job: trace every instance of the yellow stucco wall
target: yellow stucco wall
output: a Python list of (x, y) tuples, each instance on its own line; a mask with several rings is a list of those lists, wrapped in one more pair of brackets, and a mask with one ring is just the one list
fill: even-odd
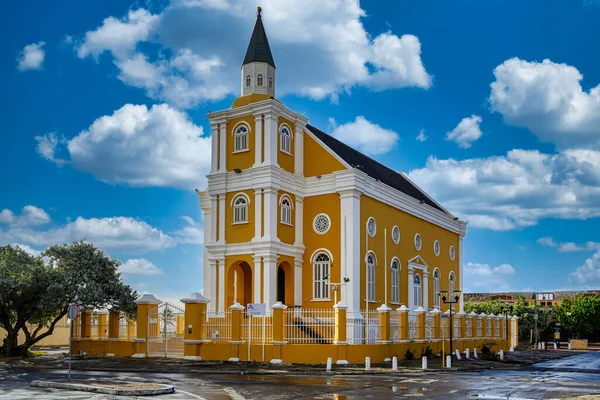
[[(294, 195), (283, 191), (278, 191), (278, 211), (277, 215), (278, 221), (278, 236), (280, 240), (284, 243), (289, 244), (293, 244), (295, 240), (295, 197)], [(292, 204), (291, 217), (292, 223), (291, 225), (282, 223), (281, 220), (281, 209), (280, 200), (283, 195), (288, 195), (291, 200)]]
[[(429, 267), (428, 307), (433, 307), (433, 272), (435, 267), (439, 268), (441, 273), (440, 290), (448, 290), (449, 284), (448, 278), (451, 270), (455, 273), (455, 289), (462, 290), (459, 286), (459, 254), (458, 249), (459, 235), (389, 206), (363, 194), (361, 198), (360, 226), (361, 230), (361, 260), (364, 264), (361, 268), (361, 299), (366, 299), (365, 286), (365, 231), (366, 222), (369, 217), (374, 217), (376, 221), (376, 234), (374, 238), (369, 237), (368, 242), (369, 249), (374, 251), (377, 260), (375, 289), (377, 304), (369, 304), (370, 308), (381, 305), (384, 301), (385, 283), (384, 273), (388, 273), (388, 304), (391, 298), (391, 261), (394, 256), (399, 258), (401, 267), (400, 276), (400, 302), (408, 305), (408, 261), (418, 255), (422, 257)], [(396, 224), (400, 230), (400, 240), (398, 245), (394, 244), (391, 237), (392, 228)], [(422, 240), (421, 252), (416, 250), (414, 244), (414, 237), (416, 233), (420, 233)], [(434, 240), (440, 241), (440, 256), (434, 256)], [(384, 232), (387, 228), (387, 266), (385, 261), (384, 248)], [(449, 248), (452, 244), (455, 248), (455, 261), (450, 260)], [(361, 308), (365, 306), (365, 302), (361, 300)]]
[[(227, 133), (226, 162), (228, 171), (232, 171), (237, 168), (244, 170), (252, 167), (255, 160), (255, 151), (254, 147), (255, 141), (255, 126), (254, 117), (251, 115), (232, 119), (227, 122)], [(249, 151), (246, 151), (237, 153), (233, 153), (234, 149), (234, 131), (237, 130), (237, 125), (241, 122), (246, 122), (249, 129), (248, 144)]]
[(309, 135), (305, 133), (304, 138), (304, 175), (307, 177), (329, 174), (335, 171), (346, 170), (345, 166), (329, 153)]
[[(230, 192), (226, 194), (225, 235), (225, 240), (229, 243), (240, 243), (249, 242), (254, 236), (254, 217), (255, 213), (254, 208), (255, 207), (253, 190), (244, 190), (246, 191)], [(248, 223), (241, 223), (233, 224), (234, 213), (232, 204), (232, 200), (238, 193), (244, 193), (248, 196), (250, 204), (248, 206)]]
[[(294, 147), (295, 139), (294, 135), (295, 131), (295, 125), (289, 120), (280, 116), (278, 119), (278, 133), (277, 137), (278, 161), (279, 166), (287, 172), (294, 173)], [(281, 135), (279, 133), (280, 129), (283, 124), (287, 125), (290, 129), (291, 137), (290, 149), (291, 155), (284, 152), (280, 150)]]
[[(320, 196), (306, 197), (304, 203), (304, 243), (306, 247), (302, 274), (303, 306), (307, 308), (331, 308), (334, 304), (334, 295), (330, 292), (330, 301), (313, 301), (313, 269), (310, 259), (312, 254), (318, 249), (323, 248), (329, 250), (333, 257), (330, 272), (330, 281), (335, 283), (340, 282), (340, 270), (341, 266), (340, 247), (340, 232), (341, 228), (340, 213), (340, 199), (338, 194), (329, 194)], [(320, 235), (315, 232), (313, 228), (313, 220), (319, 213), (324, 213), (328, 215), (331, 221), (331, 227), (327, 233)], [(338, 300), (340, 299), (338, 292)]]

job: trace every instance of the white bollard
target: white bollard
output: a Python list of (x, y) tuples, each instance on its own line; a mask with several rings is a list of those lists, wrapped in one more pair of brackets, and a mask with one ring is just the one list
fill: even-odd
[(369, 371), (371, 370), (371, 366), (370, 357), (366, 357), (365, 360), (365, 371)]
[(447, 368), (451, 368), (452, 358), (450, 355), (447, 355), (446, 358), (446, 366)]
[(502, 362), (504, 359), (504, 352), (505, 351), (501, 350), (499, 352), (499, 357)]
[(555, 341), (554, 343), (554, 349), (556, 350), (557, 349), (557, 345)]
[(514, 347), (510, 347), (509, 352), (514, 352)]
[(394, 356), (392, 360), (392, 367), (393, 371), (397, 371), (398, 369), (398, 360), (396, 356)]
[(332, 359), (330, 356), (328, 359), (327, 357), (327, 362), (326, 371), (331, 371), (332, 369)]
[(460, 352), (457, 348), (455, 351), (456, 356), (458, 360), (461, 360), (461, 357)]
[(571, 344), (569, 341), (568, 346), (568, 350), (571, 350)]
[(473, 357), (476, 359), (478, 359), (477, 350), (477, 348), (474, 348), (473, 353)]
[(424, 356), (422, 358), (422, 369), (426, 370), (427, 368), (427, 358), (428, 357)]
[(469, 348), (466, 348), (465, 351), (465, 358), (468, 359), (470, 358), (470, 352)]

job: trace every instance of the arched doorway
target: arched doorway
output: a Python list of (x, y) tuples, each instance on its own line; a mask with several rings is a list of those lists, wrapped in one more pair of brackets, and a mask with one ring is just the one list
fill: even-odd
[(280, 267), (279, 265), (277, 272), (277, 301), (279, 301), (285, 304), (285, 298), (286, 300), (285, 293), (285, 272), (281, 265)]
[(235, 302), (237, 302), (245, 306), (248, 304), (253, 302), (252, 283), (253, 278), (252, 269), (248, 263), (244, 261), (237, 261), (229, 268), (228, 275), (227, 291), (226, 295), (227, 301), (227, 308)]

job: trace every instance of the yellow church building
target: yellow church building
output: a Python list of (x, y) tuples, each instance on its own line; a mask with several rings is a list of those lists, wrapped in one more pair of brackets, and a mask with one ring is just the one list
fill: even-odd
[(204, 296), (210, 299), (209, 311), (223, 313), (233, 304), (265, 303), (269, 307), (279, 301), (290, 307), (326, 309), (341, 301), (352, 314), (386, 305), (395, 309), (404, 304), (410, 310), (440, 308), (440, 291), (462, 290), (462, 253), (467, 224), (451, 214), (404, 175), (389, 168), (359, 152), (310, 124), (307, 118), (287, 108), (276, 96), (276, 68), (259, 10), (255, 26), (241, 69), (241, 94), (229, 109), (208, 114), (212, 133), (212, 157), (207, 189), (199, 193), (204, 219)]

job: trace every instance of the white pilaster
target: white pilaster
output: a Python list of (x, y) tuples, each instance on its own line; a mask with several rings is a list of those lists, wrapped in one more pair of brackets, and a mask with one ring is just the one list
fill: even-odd
[[(211, 291), (211, 283), (213, 279), (212, 269), (210, 268), (208, 259), (209, 253), (204, 245), (203, 252), (203, 296), (210, 299), (214, 299), (214, 292)], [(211, 221), (211, 217), (210, 210), (205, 210), (203, 214), (204, 216), (204, 238), (210, 238)]]
[(264, 301), (267, 305), (271, 305), (275, 304), (277, 291), (276, 284), (276, 274), (277, 262), (278, 256), (271, 254), (263, 257), (264, 281)]
[(211, 142), (212, 146), (211, 157), (211, 173), (217, 172), (218, 168), (219, 146), (219, 132), (217, 124), (211, 124)]
[(361, 192), (354, 190), (340, 192), (342, 232), (341, 239), (341, 280), (348, 278), (350, 279), (349, 283), (345, 285), (342, 291), (342, 300), (348, 306), (350, 313), (358, 313), (360, 310), (360, 289), (361, 285), (360, 272), (362, 261), (360, 258), (361, 251), (360, 244), (360, 200)]
[(219, 196), (219, 219), (218, 224), (219, 222), (219, 227), (218, 242), (222, 244), (226, 243), (225, 242), (225, 216), (227, 211), (226, 204), (225, 194), (223, 194)]
[(428, 310), (428, 294), (429, 278), (429, 274), (426, 270), (423, 273), (423, 305), (422, 307), (426, 310)]
[(209, 242), (215, 243), (217, 240), (217, 225), (219, 216), (217, 214), (218, 209), (217, 204), (217, 196), (211, 196), (210, 199), (211, 206), (210, 215), (211, 215), (210, 222), (210, 231)]
[(254, 222), (255, 226), (255, 234), (253, 239), (254, 241), (259, 240), (262, 236), (262, 189), (257, 189), (254, 191), (255, 197), (254, 202), (255, 212)]
[(225, 310), (226, 305), (225, 304), (226, 301), (225, 296), (225, 283), (226, 279), (225, 274), (225, 257), (218, 259), (219, 276), (218, 283), (219, 298), (218, 299), (218, 312), (222, 314)]
[(460, 285), (459, 289), (462, 293), (459, 300), (459, 308), (460, 312), (464, 312), (464, 298), (463, 275), (464, 272), (463, 267), (463, 241), (464, 237), (465, 236), (461, 235), (459, 241), (458, 251), (459, 253), (459, 285)]
[(262, 131), (263, 118), (262, 114), (258, 115), (255, 115), (255, 129), (254, 133), (255, 137), (255, 143), (254, 147), (255, 155), (255, 161), (253, 166), (255, 167), (259, 166), (262, 162), (262, 135), (263, 129)]
[(226, 172), (227, 168), (226, 167), (226, 145), (227, 143), (226, 122), (218, 124), (219, 134), (219, 155), (220, 153), (219, 161), (219, 172)]
[(408, 271), (408, 297), (409, 309), (412, 313), (413, 312), (415, 308), (414, 301), (414, 270), (413, 268), (409, 266)]
[(279, 166), (277, 160), (277, 153), (278, 149), (277, 146), (278, 140), (277, 117), (271, 114), (267, 114), (264, 118), (264, 137), (265, 141), (264, 148), (265, 153), (264, 156), (264, 164), (269, 165)]
[(303, 157), (304, 149), (304, 136), (303, 127), (300, 126), (298, 122), (296, 122), (296, 127), (294, 136), (293, 141), (294, 139), (294, 170), (295, 174), (299, 175), (303, 175), (303, 167), (304, 155)]
[(294, 306), (302, 306), (302, 276), (303, 258), (294, 258)]
[(261, 282), (262, 260), (262, 256), (253, 256), (254, 262), (254, 266), (253, 273), (254, 271), (253, 284), (254, 295), (253, 302), (256, 303), (261, 303)]
[(209, 287), (209, 290), (212, 296), (213, 297), (204, 296), (211, 299), (211, 301), (207, 306), (209, 311), (216, 311), (217, 303), (216, 298), (216, 294), (218, 289), (217, 284), (217, 274), (216, 276), (217, 268), (217, 260), (213, 258), (210, 258), (206, 266), (209, 270), (212, 278), (209, 282), (205, 283), (205, 288)]
[(264, 218), (264, 241), (277, 241), (277, 219), (278, 209), (277, 194), (277, 190), (270, 188), (264, 188), (264, 209), (265, 213)]
[(300, 196), (296, 195), (295, 198), (295, 239), (294, 246), (303, 246), (303, 210), (304, 198)]

